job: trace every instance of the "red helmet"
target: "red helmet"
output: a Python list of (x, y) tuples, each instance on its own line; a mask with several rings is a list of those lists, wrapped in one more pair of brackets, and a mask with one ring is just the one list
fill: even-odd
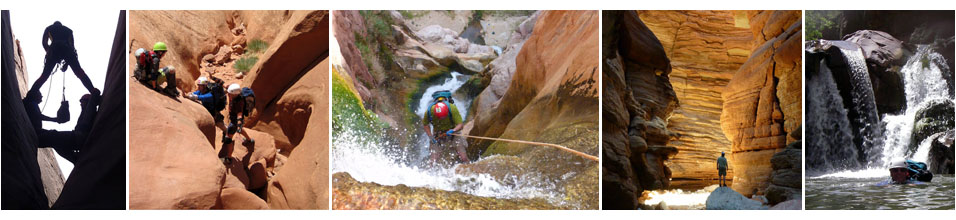
[(443, 102), (439, 102), (434, 105), (433, 105), (431, 110), (433, 114), (436, 118), (442, 119), (448, 116), (449, 116), (450, 112), (449, 106)]

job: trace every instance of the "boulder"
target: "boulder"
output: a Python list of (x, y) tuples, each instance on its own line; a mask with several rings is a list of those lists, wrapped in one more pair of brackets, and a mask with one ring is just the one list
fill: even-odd
[(948, 99), (935, 99), (924, 102), (920, 109), (917, 112), (914, 120), (910, 142), (909, 150), (907, 151), (907, 155), (917, 151), (919, 144), (923, 142), (923, 140), (934, 134), (950, 130), (956, 125), (956, 118), (954, 118), (954, 104), (952, 100)]
[(795, 198), (797, 199), (788, 200), (777, 204), (769, 208), (771, 210), (803, 210), (803, 202), (802, 198)]
[(221, 196), (221, 204), (223, 209), (240, 209), (244, 210), (261, 209), (267, 209), (269, 208), (268, 204), (259, 197), (243, 188), (223, 188)]
[(705, 210), (764, 210), (769, 208), (764, 206), (758, 201), (750, 199), (733, 190), (729, 187), (719, 187), (710, 194), (707, 198), (705, 205)]
[(215, 129), (211, 115), (200, 104), (182, 99), (173, 99), (153, 91), (138, 83), (131, 83), (129, 87), (129, 95), (136, 98), (130, 100), (129, 114), (131, 123), (129, 125), (129, 186), (129, 205), (131, 209), (208, 209), (216, 205), (227, 171), (218, 158), (213, 145)]
[(773, 170), (770, 177), (770, 184), (766, 191), (766, 197), (770, 205), (775, 205), (781, 202), (796, 199), (802, 198), (803, 173), (802, 141), (798, 141), (788, 144), (787, 148), (771, 157), (771, 166)]
[(537, 19), (537, 13), (521, 23), (521, 28), (515, 29), (511, 39), (501, 55), (500, 53), (497, 58), (491, 61), (479, 77), (473, 78), (473, 80), (488, 80), (487, 83), (474, 102), (475, 112), (482, 112), (490, 108), (496, 107), (500, 99), (508, 89), (513, 75), (516, 70), (516, 58), (524, 43), (530, 36), (534, 24)]
[(906, 101), (903, 83), (903, 77), (899, 70), (905, 62), (903, 42), (884, 32), (871, 30), (859, 30), (844, 37), (844, 40), (859, 45), (866, 60), (868, 70), (873, 87), (875, 98), (878, 100), (877, 105), (880, 113), (884, 114), (888, 113), (897, 114), (903, 110), (906, 106)]
[(931, 173), (938, 174), (953, 174), (956, 169), (956, 163), (954, 163), (954, 152), (953, 148), (954, 136), (954, 131), (950, 130), (941, 134), (934, 135), (937, 139), (933, 141), (929, 152), (927, 164)]
[(288, 154), (288, 160), (282, 161), (284, 154), (279, 155), (276, 164), (283, 164), (280, 170), (275, 171), (275, 176), (269, 180), (266, 191), (266, 198), (271, 208), (278, 209), (328, 209), (329, 183), (328, 169), (329, 141), (329, 102), (328, 98), (329, 66), (327, 58), (312, 68), (284, 92), (276, 105), (282, 105), (282, 103), (296, 103), (304, 109), (308, 109), (307, 118), (299, 115), (304, 113), (293, 113), (285, 112), (284, 117), (294, 116), (284, 120), (303, 120), (307, 122), (300, 135), (301, 139), (298, 143)]

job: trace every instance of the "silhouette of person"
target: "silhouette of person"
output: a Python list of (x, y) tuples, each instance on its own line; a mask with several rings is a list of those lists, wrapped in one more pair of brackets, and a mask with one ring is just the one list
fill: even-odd
[(722, 187), (727, 186), (726, 181), (726, 172), (728, 168), (728, 166), (726, 158), (724, 157), (725, 153), (721, 151), (721, 155), (717, 160), (717, 166), (719, 178), (719, 185)]
[(59, 63), (65, 63), (60, 70), (64, 73), (67, 67), (71, 68), (76, 76), (89, 91), (92, 94), (99, 95), (100, 91), (95, 88), (85, 72), (79, 64), (76, 51), (74, 46), (73, 33), (71, 29), (62, 25), (58, 20), (44, 30), (42, 40), (42, 44), (46, 53), (43, 70), (40, 76), (34, 83), (28, 93), (39, 91), (39, 89), (48, 79), (54, 71), (54, 66)]
[(69, 106), (66, 101), (62, 103), (56, 117), (50, 117), (42, 114), (39, 104), (42, 99), (42, 95), (38, 92), (29, 93), (23, 100), (25, 109), (37, 135), (39, 143), (39, 147), (53, 147), (58, 154), (72, 163), (75, 163), (79, 153), (79, 146), (85, 142), (92, 128), (93, 122), (97, 113), (97, 108), (99, 104), (99, 95), (86, 94), (80, 98), (81, 111), (73, 131), (66, 131), (46, 130), (42, 128), (42, 121), (51, 121), (59, 123), (64, 123), (69, 121)]

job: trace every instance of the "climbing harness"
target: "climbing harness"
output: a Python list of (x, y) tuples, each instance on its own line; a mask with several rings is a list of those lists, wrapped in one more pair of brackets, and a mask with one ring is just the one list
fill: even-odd
[(533, 145), (546, 146), (556, 148), (576, 155), (590, 160), (598, 162), (600, 158), (578, 151), (562, 146), (554, 144), (537, 142), (516, 140), (508, 139), (497, 138), (474, 136), (462, 134), (456, 134), (454, 133), (450, 135), (465, 137), (470, 138), (490, 140), (510, 142), (528, 144)]

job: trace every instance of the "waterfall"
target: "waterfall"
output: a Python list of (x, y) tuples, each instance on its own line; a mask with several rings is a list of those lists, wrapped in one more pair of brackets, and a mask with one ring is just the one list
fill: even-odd
[[(903, 75), (906, 101), (906, 109), (903, 114), (884, 117), (883, 122), (887, 125), (883, 157), (875, 164), (870, 164), (881, 168), (888, 166), (893, 160), (901, 158), (909, 158), (918, 160), (922, 162), (926, 161), (931, 141), (923, 140), (918, 146), (917, 153), (912, 155), (906, 155), (911, 153), (908, 149), (911, 144), (911, 136), (917, 112), (933, 100), (938, 99), (949, 99), (950, 89), (943, 74), (945, 71), (949, 71), (944, 59), (928, 45), (919, 45), (916, 53), (910, 57), (900, 71)], [(917, 154), (926, 154), (921, 156)]]
[(846, 146), (853, 143), (853, 134), (847, 114), (847, 110), (843, 104), (843, 100), (840, 95), (830, 69), (821, 61), (819, 75), (808, 77), (806, 87), (807, 97), (813, 97), (806, 100), (807, 110), (811, 111), (808, 115), (813, 117), (807, 117), (807, 140), (808, 150), (806, 155), (808, 167), (813, 167), (818, 170), (846, 169), (860, 166), (856, 159), (858, 155), (856, 148)]
[(863, 54), (861, 49), (855, 45), (851, 47), (840, 46), (840, 49), (846, 61), (850, 76), (850, 83), (852, 87), (852, 108), (857, 116), (854, 123), (860, 132), (854, 142), (860, 144), (865, 161), (870, 162), (881, 155), (882, 141), (883, 130), (879, 123), (878, 112), (876, 106), (875, 97)]
[[(881, 123), (866, 127), (882, 128), (883, 136), (870, 144), (882, 144), (868, 148), (866, 165), (863, 170), (845, 169), (838, 167), (832, 167), (835, 172), (815, 178), (841, 177), (846, 178), (863, 178), (888, 176), (886, 169), (892, 161), (906, 158), (926, 162), (929, 150), (932, 144), (932, 138), (927, 138), (919, 142), (915, 151), (909, 149), (915, 140), (911, 140), (918, 110), (928, 107), (930, 103), (942, 99), (952, 100), (950, 93), (951, 89), (947, 83), (945, 77), (949, 70), (944, 58), (927, 45), (919, 45), (916, 53), (909, 57), (899, 73), (903, 76), (904, 94), (906, 98), (906, 109), (903, 113), (896, 115), (883, 115)], [(831, 141), (835, 143), (840, 143), (836, 140), (826, 140), (830, 138), (840, 138), (836, 131), (818, 128), (826, 128), (827, 123), (836, 128), (842, 127), (839, 111), (827, 113), (827, 105), (831, 105), (834, 98), (827, 95), (831, 86), (824, 76), (828, 76), (831, 72), (824, 66), (821, 70), (821, 76), (808, 80), (808, 97), (820, 97), (821, 102), (809, 98), (807, 102), (811, 115), (823, 116), (808, 118), (809, 129), (808, 134), (812, 137), (819, 135), (824, 136), (822, 140), (814, 139), (818, 142)], [(845, 50), (841, 48), (847, 58), (850, 69), (855, 73), (859, 67), (865, 68), (865, 64), (859, 51)], [(808, 164), (823, 157), (831, 164), (835, 163), (830, 155), (814, 155), (822, 152), (808, 152), (807, 157)], [(857, 105), (867, 105), (866, 96), (858, 96), (855, 91), (852, 102)], [(852, 78), (853, 84), (864, 81), (869, 85), (869, 79), (853, 74)], [(869, 107), (862, 107), (854, 106), (855, 111), (864, 110)], [(842, 108), (842, 106), (830, 107), (828, 108)], [(832, 147), (835, 145), (822, 145)]]

